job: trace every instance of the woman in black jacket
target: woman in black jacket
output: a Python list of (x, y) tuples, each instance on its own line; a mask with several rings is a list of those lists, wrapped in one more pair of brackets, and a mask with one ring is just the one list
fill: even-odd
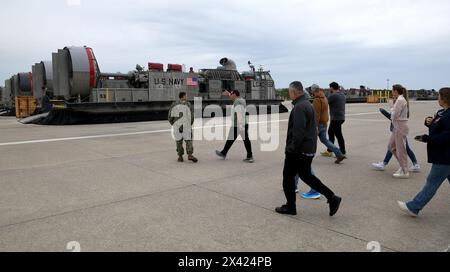
[(412, 201), (405, 203), (398, 201), (401, 210), (414, 217), (418, 216), (419, 212), (430, 202), (442, 184), (447, 179), (450, 183), (450, 97), (450, 88), (444, 88), (439, 91), (439, 105), (443, 108), (437, 113), (435, 117), (429, 117), (425, 120), (425, 124), (429, 129), (429, 135), (416, 136), (416, 140), (427, 143), (428, 158), (428, 162), (432, 164), (432, 168), (426, 182), (425, 186), (419, 194)]

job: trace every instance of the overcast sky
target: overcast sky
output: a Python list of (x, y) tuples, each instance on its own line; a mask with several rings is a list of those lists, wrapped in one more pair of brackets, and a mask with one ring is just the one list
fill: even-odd
[(13, 73), (30, 71), (33, 63), (43, 60), (51, 60), (51, 52), (69, 45), (87, 45), (93, 48), (103, 72), (129, 72), (137, 64), (146, 65), (149, 61), (165, 63), (179, 63), (196, 69), (217, 67), (220, 57), (229, 57), (237, 62), (239, 70), (248, 70), (247, 61), (251, 60), (257, 66), (262, 65), (271, 71), (278, 87), (286, 87), (292, 80), (300, 80), (307, 86), (316, 83), (324, 86), (335, 80), (346, 88), (364, 85), (373, 88), (386, 88), (388, 78), (394, 83), (401, 83), (411, 89), (428, 88), (438, 88), (450, 85), (450, 0), (316, 0), (278, 1), (229, 0), (225, 1), (207, 0), (119, 0), (1, 0), (0, 5), (0, 85)]

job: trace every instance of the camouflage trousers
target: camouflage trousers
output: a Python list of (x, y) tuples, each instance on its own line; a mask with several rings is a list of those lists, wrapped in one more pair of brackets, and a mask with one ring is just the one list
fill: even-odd
[[(194, 151), (193, 145), (193, 141), (191, 140), (185, 140), (186, 143), (186, 150), (188, 155), (193, 155)], [(178, 155), (181, 156), (183, 156), (185, 151), (183, 146), (183, 142), (184, 140), (181, 140), (176, 142)]]

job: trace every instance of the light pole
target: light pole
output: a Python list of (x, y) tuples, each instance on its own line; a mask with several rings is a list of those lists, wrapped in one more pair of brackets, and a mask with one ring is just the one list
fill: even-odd
[(390, 98), (390, 79), (387, 79), (387, 87), (386, 91), (387, 89), (387, 95), (386, 102), (387, 104)]

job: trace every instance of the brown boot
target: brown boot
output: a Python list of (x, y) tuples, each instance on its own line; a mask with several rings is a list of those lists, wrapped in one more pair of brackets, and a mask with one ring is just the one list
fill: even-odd
[(197, 161), (199, 160), (192, 155), (189, 155), (188, 159), (193, 162), (195, 163), (199, 162)]
[(178, 161), (179, 162), (181, 163), (184, 162), (183, 156), (179, 156)]

